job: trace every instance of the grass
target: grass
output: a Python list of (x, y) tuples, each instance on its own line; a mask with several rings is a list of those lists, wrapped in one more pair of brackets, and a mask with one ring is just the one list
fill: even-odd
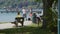
[(50, 34), (50, 32), (48, 32), (48, 30), (41, 29), (40, 27), (30, 27), (26, 26), (24, 27), (18, 28), (14, 28), (2, 30), (0, 30), (0, 33), (4, 33), (9, 34), (7, 33), (11, 34), (18, 33), (30, 34)]
[(30, 25), (28, 26), (33, 27), (39, 27), (37, 26), (42, 27), (42, 23), (43, 22), (39, 23), (39, 25), (35, 23), (33, 23)]
[(1, 30), (0, 31), (1, 34), (50, 34), (52, 33), (47, 30), (49, 29), (45, 29), (45, 30), (41, 28), (41, 22), (39, 26), (39, 28), (37, 24), (32, 24), (28, 26), (21, 27), (17, 28), (18, 27), (14, 28), (13, 28)]

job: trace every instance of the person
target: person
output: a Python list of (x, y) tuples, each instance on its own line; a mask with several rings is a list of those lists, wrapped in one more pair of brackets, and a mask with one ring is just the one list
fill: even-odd
[(30, 18), (28, 19), (32, 20), (32, 8), (30, 6), (29, 11), (30, 9), (29, 14)]
[(29, 15), (31, 20), (32, 20), (32, 11)]
[(20, 12), (18, 12), (16, 18), (22, 17), (20, 14)]
[(18, 12), (16, 17), (15, 19), (15, 21), (17, 17), (17, 21), (19, 22), (21, 18), (22, 19), (23, 18), (24, 20), (24, 17), (20, 15), (20, 12)]
[[(18, 12), (16, 17), (15, 20), (15, 25), (18, 26), (18, 21), (20, 24), (20, 21), (23, 27), (24, 18), (20, 15), (20, 12)], [(22, 19), (22, 20), (21, 21), (21, 19)]]
[(36, 23), (36, 17), (37, 17), (36, 13), (33, 13), (32, 18), (32, 22), (35, 23)]
[(23, 11), (23, 16), (25, 19), (26, 21), (26, 11), (23, 6), (22, 13)]
[(39, 14), (37, 13), (36, 12), (37, 17), (37, 21), (38, 25), (40, 21), (41, 23), (41, 18)]
[(29, 16), (32, 17), (32, 11)]

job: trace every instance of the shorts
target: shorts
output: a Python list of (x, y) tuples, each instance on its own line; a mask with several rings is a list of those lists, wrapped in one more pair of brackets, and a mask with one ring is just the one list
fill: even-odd
[(26, 18), (26, 14), (23, 14), (23, 17)]

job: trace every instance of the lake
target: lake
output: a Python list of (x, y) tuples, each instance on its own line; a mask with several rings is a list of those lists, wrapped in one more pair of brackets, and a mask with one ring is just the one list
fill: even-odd
[[(0, 22), (10, 22), (14, 21), (16, 16), (17, 16), (17, 13), (15, 11), (14, 13), (10, 12), (11, 13), (0, 13)], [(21, 13), (21, 17), (23, 15), (21, 11), (20, 15)], [(28, 17), (27, 18), (29, 17), (29, 13), (27, 13)]]

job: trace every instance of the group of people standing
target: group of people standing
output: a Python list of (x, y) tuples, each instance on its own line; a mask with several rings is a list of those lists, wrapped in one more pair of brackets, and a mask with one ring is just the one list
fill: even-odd
[[(23, 14), (23, 18), (24, 16), (25, 20), (29, 20), (27, 19), (28, 15), (27, 17), (28, 13), (27, 11), (24, 7), (22, 10)], [(32, 13), (31, 9), (29, 9), (29, 13), (30, 19), (32, 17)]]
[[(35, 23), (38, 21), (38, 22), (42, 20), (41, 19), (39, 15), (35, 13), (32, 13), (31, 8), (29, 8), (29, 16), (31, 16), (27, 19), (28, 15), (27, 17), (27, 12), (25, 8), (24, 7), (22, 8), (23, 16), (22, 17), (24, 17), (24, 20), (33, 20), (31, 21)], [(21, 17), (21, 15), (18, 14), (17, 17)], [(20, 12), (19, 11), (19, 13), (20, 13)]]
[[(29, 20), (27, 19), (28, 15), (27, 17), (28, 14), (27, 11), (23, 6), (22, 10), (23, 14), (22, 12), (23, 15), (20, 15), (20, 17), (24, 17), (24, 20)], [(30, 9), (29, 13), (30, 19), (32, 16), (32, 12), (30, 8), (29, 11)], [(17, 16), (18, 18), (18, 13)], [(20, 12), (19, 11), (19, 13), (20, 13)]]

